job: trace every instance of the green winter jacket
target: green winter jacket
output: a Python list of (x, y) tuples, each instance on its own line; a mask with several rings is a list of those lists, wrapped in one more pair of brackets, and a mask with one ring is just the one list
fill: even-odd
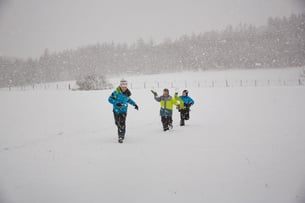
[(160, 112), (160, 116), (172, 116), (173, 105), (180, 105), (181, 109), (183, 106), (183, 102), (177, 102), (177, 100), (169, 95), (170, 96), (159, 96), (161, 97), (156, 96), (154, 97), (156, 101), (160, 102), (160, 107), (161, 105)]

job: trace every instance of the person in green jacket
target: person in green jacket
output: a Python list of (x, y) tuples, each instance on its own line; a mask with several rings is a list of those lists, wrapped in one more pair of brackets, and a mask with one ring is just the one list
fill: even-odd
[[(172, 121), (173, 123), (172, 117), (173, 109), (173, 105), (179, 105), (179, 104), (175, 98), (169, 95), (169, 90), (165, 88), (163, 91), (163, 95), (162, 96), (158, 96), (156, 92), (152, 90), (151, 91), (154, 95), (154, 99), (158, 102), (160, 102), (160, 107), (161, 105), (160, 112), (161, 120), (164, 132), (165, 131), (166, 131), (173, 128)], [(182, 103), (180, 103), (182, 109)]]

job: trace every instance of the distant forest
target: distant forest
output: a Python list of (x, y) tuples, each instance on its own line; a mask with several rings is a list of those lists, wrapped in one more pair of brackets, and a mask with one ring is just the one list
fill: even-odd
[(109, 43), (98, 44), (85, 46), (74, 50), (66, 50), (55, 53), (51, 53), (46, 49), (43, 55), (36, 59), (29, 59), (25, 60), (0, 57), (0, 87), (16, 86), (58, 81), (75, 80), (88, 75), (113, 75), (119, 73), (128, 73), (132, 74), (145, 73), (151, 73), (185, 71), (236, 69), (265, 68), (297, 67), (305, 66), (305, 14), (300, 14), (281, 18), (269, 18), (267, 25), (259, 27), (251, 25), (244, 24), (234, 27), (230, 26), (220, 31), (214, 31), (197, 34), (185, 35), (176, 40), (172, 40), (168, 39), (161, 43), (156, 44), (152, 41), (146, 42), (140, 39), (132, 45)]

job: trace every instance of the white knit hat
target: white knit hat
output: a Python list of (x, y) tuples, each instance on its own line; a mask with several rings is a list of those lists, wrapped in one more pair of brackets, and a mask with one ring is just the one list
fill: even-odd
[(121, 87), (127, 87), (128, 83), (127, 80), (123, 79), (121, 79), (120, 84)]

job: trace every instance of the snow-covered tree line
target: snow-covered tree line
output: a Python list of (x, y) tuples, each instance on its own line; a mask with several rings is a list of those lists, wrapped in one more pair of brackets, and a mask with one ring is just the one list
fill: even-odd
[(57, 81), (68, 80), (74, 80), (87, 75), (98, 75), (102, 76), (110, 74), (115, 74), (121, 71), (133, 73), (146, 73), (165, 72), (185, 70), (199, 70), (216, 69), (282, 67), (296, 67), (305, 65), (305, 14), (301, 14), (280, 18), (269, 18), (267, 25), (262, 27), (257, 27), (250, 25), (241, 24), (236, 27), (229, 26), (223, 30), (183, 36), (175, 40), (166, 39), (163, 43), (155, 44), (152, 40), (148, 42), (140, 39), (135, 43), (131, 45), (110, 43), (98, 44), (81, 47), (75, 50), (66, 50), (56, 53), (51, 53), (46, 49), (43, 55), (36, 59), (20, 60), (22, 59), (11, 59), (0, 57), (0, 87)]

